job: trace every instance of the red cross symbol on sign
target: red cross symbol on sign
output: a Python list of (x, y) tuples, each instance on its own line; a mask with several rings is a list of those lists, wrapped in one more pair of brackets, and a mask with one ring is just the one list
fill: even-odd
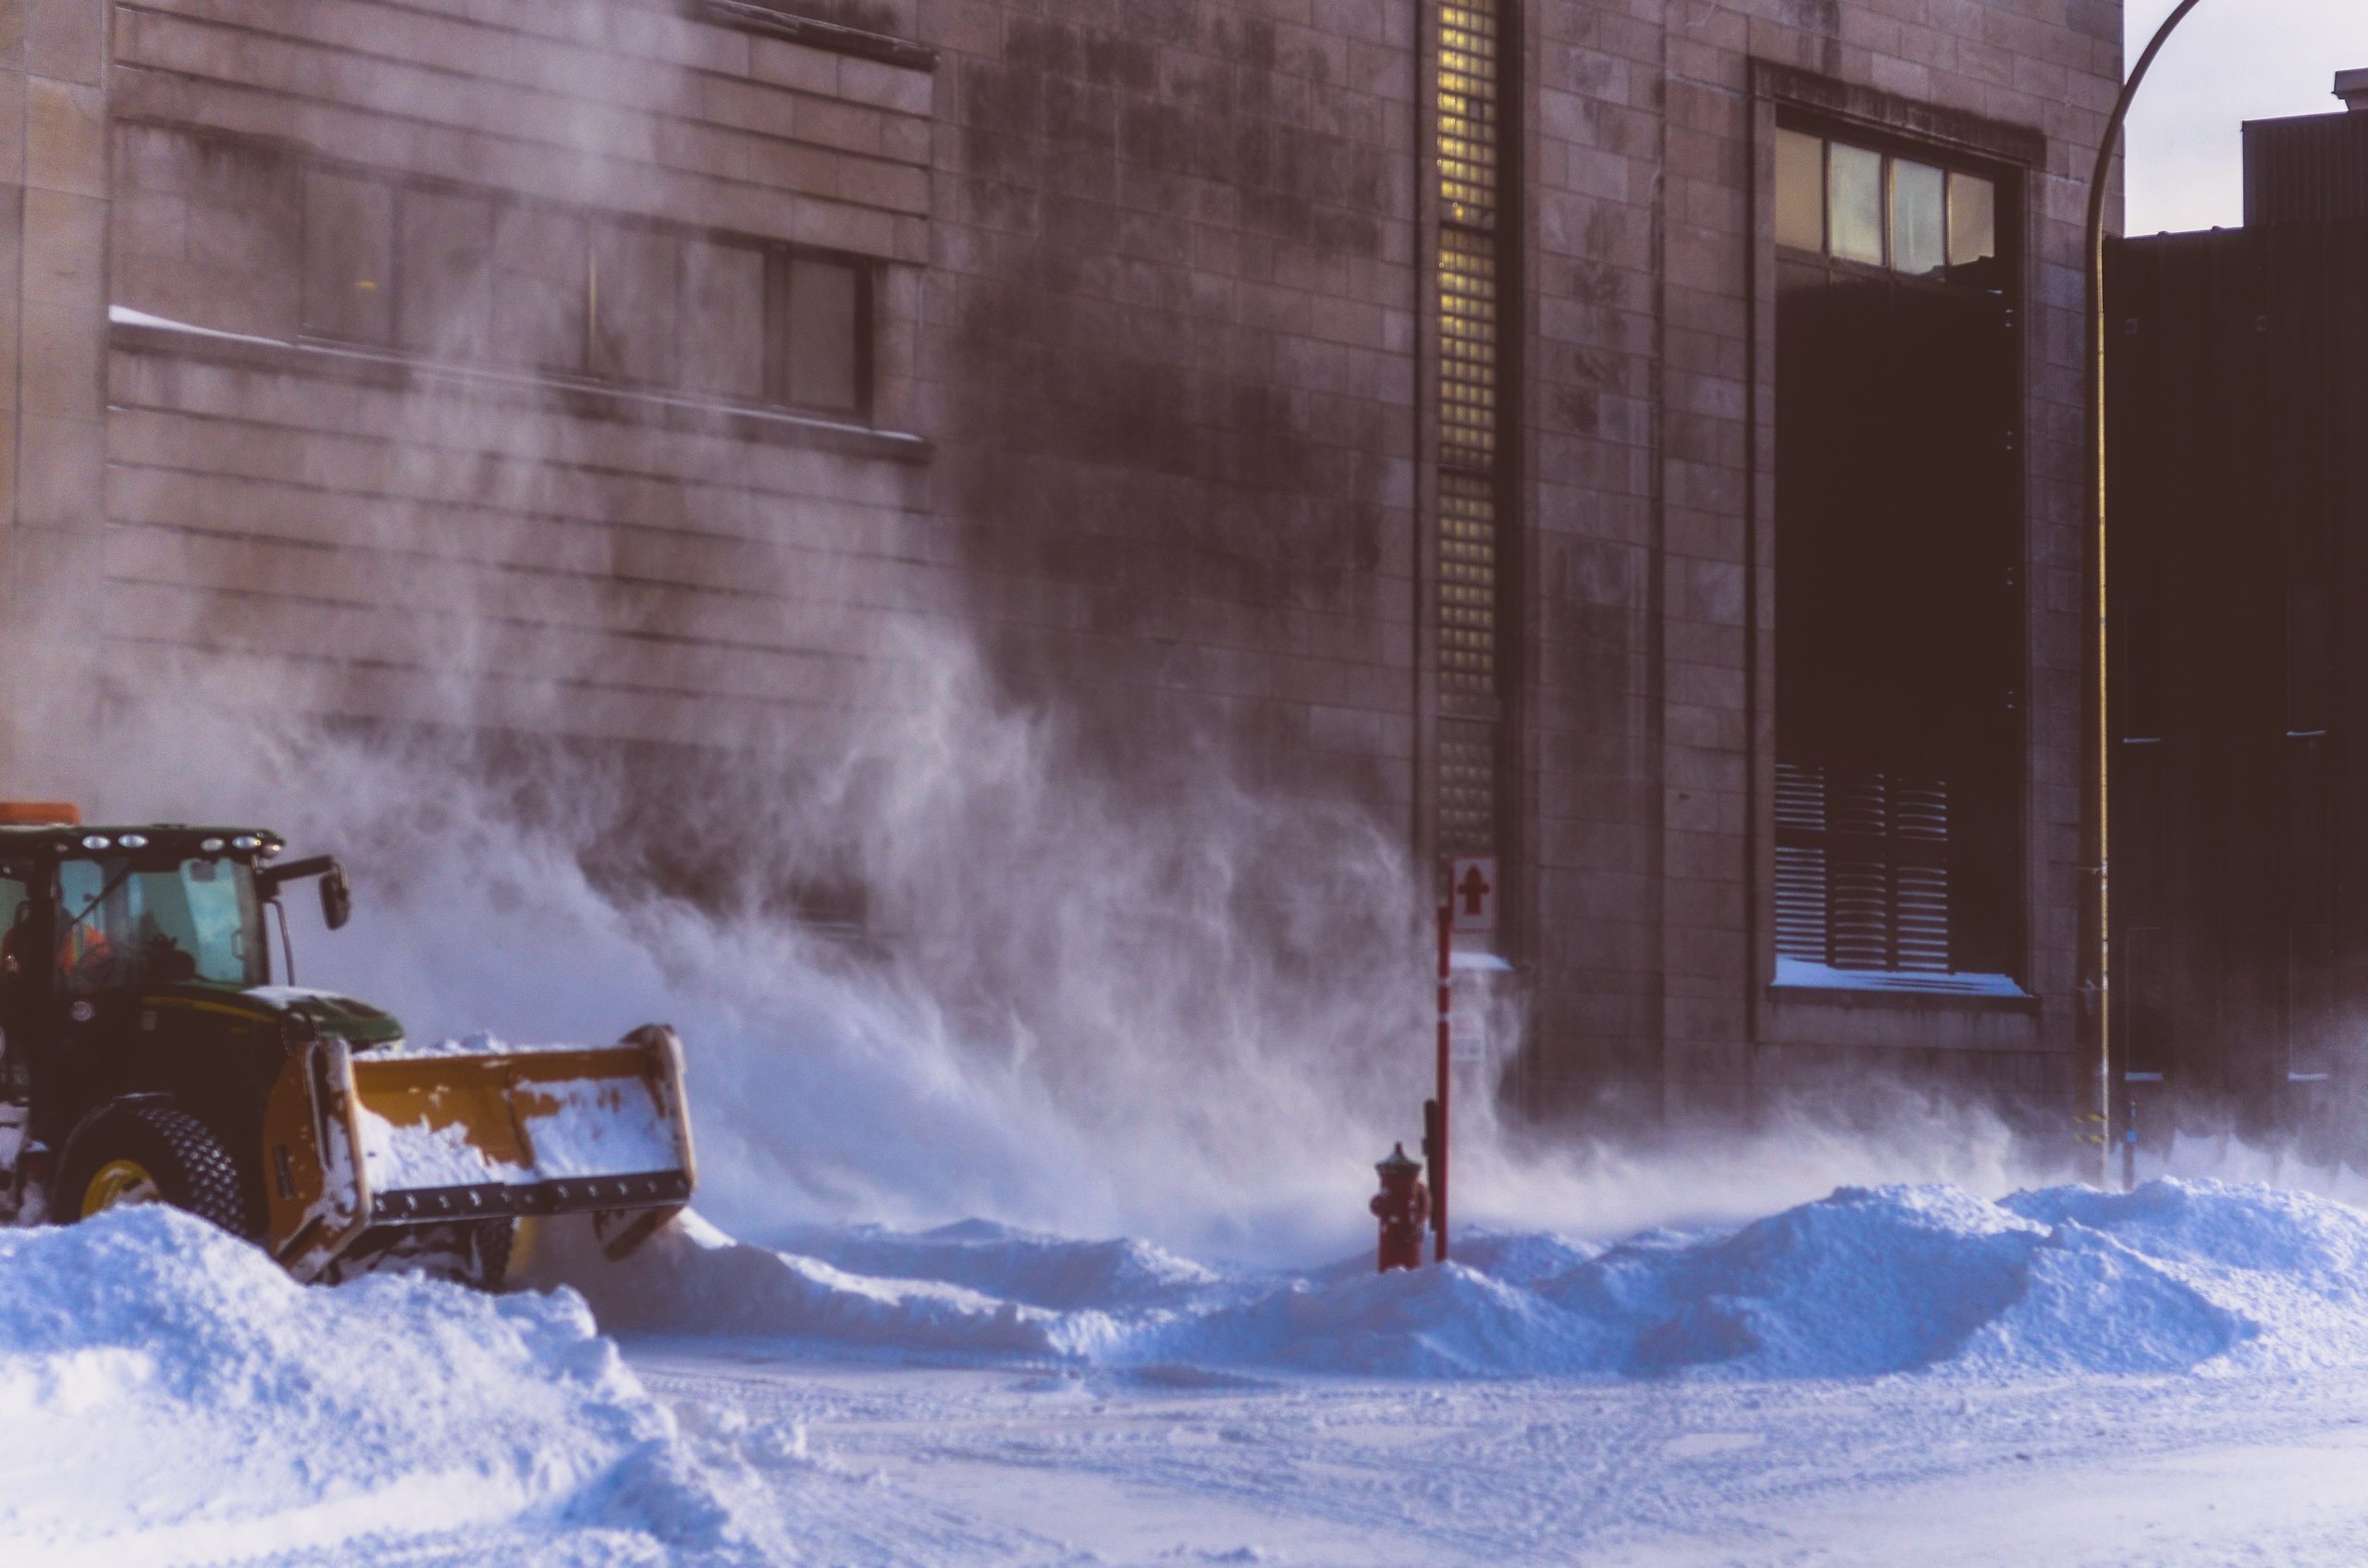
[(1451, 862), (1449, 883), (1453, 931), (1462, 933), (1493, 933), (1498, 927), (1498, 868), (1495, 857), (1455, 858)]

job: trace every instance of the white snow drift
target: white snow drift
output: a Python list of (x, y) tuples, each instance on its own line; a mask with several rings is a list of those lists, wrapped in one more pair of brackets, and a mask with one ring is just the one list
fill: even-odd
[[(2368, 1364), (2368, 1216), (2337, 1204), (2272, 1188), (2159, 1181), (2127, 1196), (2061, 1188), (1989, 1202), (1946, 1187), (1850, 1188), (1735, 1230), (1646, 1233), (1608, 1249), (1549, 1235), (1466, 1235), (1460, 1264), (1376, 1278), (1361, 1259), (1302, 1274), (1215, 1272), (1137, 1241), (1070, 1241), (975, 1222), (914, 1235), (864, 1227), (802, 1232), (795, 1253), (744, 1245), (691, 1217), (620, 1266), (593, 1262), (587, 1237), (554, 1227), (540, 1266), (580, 1283), (607, 1327), (679, 1336), (754, 1336), (871, 1361), (1108, 1367), (1167, 1387), (1202, 1368), (1380, 1377), (1849, 1378), (1909, 1372), (1995, 1385), (2085, 1374), (2289, 1373)], [(58, 1229), (0, 1232), (0, 1536), (13, 1562), (109, 1564), (404, 1560), (601, 1565), (775, 1562), (795, 1549), (796, 1522), (745, 1513), (746, 1443), (730, 1464), (682, 1441), (572, 1290), (494, 1298), (428, 1281), (380, 1278), (334, 1289), (297, 1288), (255, 1250), (170, 1210), (142, 1208)]]
[(1930, 1369), (2005, 1377), (2368, 1363), (2368, 1217), (2344, 1205), (2275, 1188), (2162, 1180), (2125, 1196), (2065, 1187), (1989, 1202), (1949, 1187), (1849, 1188), (1732, 1232), (1648, 1233), (1606, 1250), (1551, 1236), (1471, 1235), (1449, 1266), (1378, 1278), (1354, 1261), (1311, 1274), (1221, 1276), (1138, 1242), (1077, 1242), (969, 1224), (909, 1236), (867, 1228), (801, 1234), (795, 1253), (744, 1246), (706, 1227), (681, 1227), (622, 1269), (576, 1272), (604, 1325), (627, 1331), (762, 1334), (861, 1351), (1054, 1357), (1115, 1366), (1173, 1363), (1384, 1377), (1487, 1376), (1844, 1377)]
[(332, 1290), (297, 1287), (259, 1251), (173, 1209), (148, 1207), (110, 1213), (71, 1228), (0, 1232), (0, 1537), (6, 1561), (55, 1566), (242, 1562), (310, 1549), (368, 1561), (382, 1545), (459, 1532), (478, 1539), (523, 1531), (536, 1562), (694, 1563), (743, 1558), (725, 1512), (680, 1455), (670, 1417), (646, 1395), (574, 1295), (488, 1297), (426, 1281), (386, 1277)]

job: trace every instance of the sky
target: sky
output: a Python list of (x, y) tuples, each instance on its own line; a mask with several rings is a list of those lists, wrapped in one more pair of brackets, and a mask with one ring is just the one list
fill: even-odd
[[(2368, 0), (2203, 0), (2168, 42), (2138, 97), (2128, 126), (2128, 233), (2241, 224), (2240, 126), (2243, 120), (2335, 111), (2342, 105), (2330, 95), (2336, 70), (2368, 67)], [(2128, 61), (2131, 65), (2177, 0), (2125, 0)]]

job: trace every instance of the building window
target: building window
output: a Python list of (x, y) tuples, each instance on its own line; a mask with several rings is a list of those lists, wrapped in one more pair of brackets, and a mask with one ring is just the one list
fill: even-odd
[(305, 332), (336, 340), (374, 343), (387, 341), (393, 317), (394, 191), (384, 183), (315, 169), (304, 180), (302, 323)]
[(1977, 992), (2012, 991), (2020, 954), (2021, 604), (2020, 352), (2016, 338), (2009, 171), (1959, 165), (1936, 152), (1790, 124), (1778, 131), (1774, 199), (1777, 248), (1777, 768), (1775, 928), (1779, 982)]
[(771, 351), (782, 378), (781, 401), (820, 411), (853, 412), (862, 402), (860, 346), (855, 327), (864, 315), (863, 281), (857, 269), (845, 264), (807, 257), (791, 257), (774, 269), (786, 293), (785, 304), (772, 314), (781, 329)]
[(398, 313), (400, 346), (411, 352), (455, 360), (475, 361), (492, 356), (496, 206), (488, 197), (430, 190), (410, 190), (403, 193), (403, 221), (398, 235), (399, 275), (401, 279)]
[(1503, 70), (1498, 0), (1445, 0), (1438, 11), (1437, 123), (1438, 228), (1435, 237), (1438, 297), (1437, 565), (1435, 595), (1438, 707), (1436, 774), (1438, 848), (1442, 857), (1501, 854), (1504, 657), (1500, 542), (1504, 526), (1504, 324), (1499, 311)]
[(452, 361), (509, 365), (859, 418), (869, 409), (871, 288), (868, 265), (775, 245), (601, 216), (559, 206), (324, 169), (305, 171), (301, 327), (307, 338), (393, 349)]
[(499, 210), (495, 223), (492, 347), (496, 360), (553, 373), (571, 374), (586, 371), (590, 272), (586, 219), (563, 209), (520, 205)]
[(1778, 131), (1776, 191), (1777, 241), (1782, 249), (1812, 253), (1918, 278), (1996, 289), (2001, 285), (1997, 179), (1786, 128)]
[(681, 385), (676, 363), (682, 241), (675, 234), (655, 228), (611, 224), (598, 226), (590, 235), (587, 312), (590, 326), (589, 367), (593, 374), (645, 384)]
[(748, 331), (747, 324), (766, 316), (767, 253), (755, 245), (693, 239), (684, 241), (682, 256), (679, 363), (682, 385), (694, 391), (743, 401), (758, 401), (766, 395), (769, 354), (765, 335)]

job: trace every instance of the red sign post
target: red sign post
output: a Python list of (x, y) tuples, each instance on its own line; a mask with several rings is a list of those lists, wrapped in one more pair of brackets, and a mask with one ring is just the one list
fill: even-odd
[(1439, 907), (1437, 925), (1437, 1009), (1436, 1041), (1436, 1128), (1430, 1146), (1432, 1202), (1431, 1217), (1436, 1238), (1435, 1260), (1443, 1264), (1449, 1257), (1448, 1209), (1450, 1082), (1450, 1057), (1451, 941), (1454, 906), (1451, 902)]
[(1452, 940), (1457, 933), (1491, 934), (1497, 930), (1498, 883), (1497, 863), (1494, 857), (1456, 858), (1450, 863), (1448, 901), (1437, 911), (1437, 1009), (1436, 1048), (1436, 1131), (1429, 1149), (1432, 1166), (1432, 1222), (1436, 1234), (1435, 1259), (1443, 1263), (1449, 1258), (1449, 1182), (1450, 1109)]

